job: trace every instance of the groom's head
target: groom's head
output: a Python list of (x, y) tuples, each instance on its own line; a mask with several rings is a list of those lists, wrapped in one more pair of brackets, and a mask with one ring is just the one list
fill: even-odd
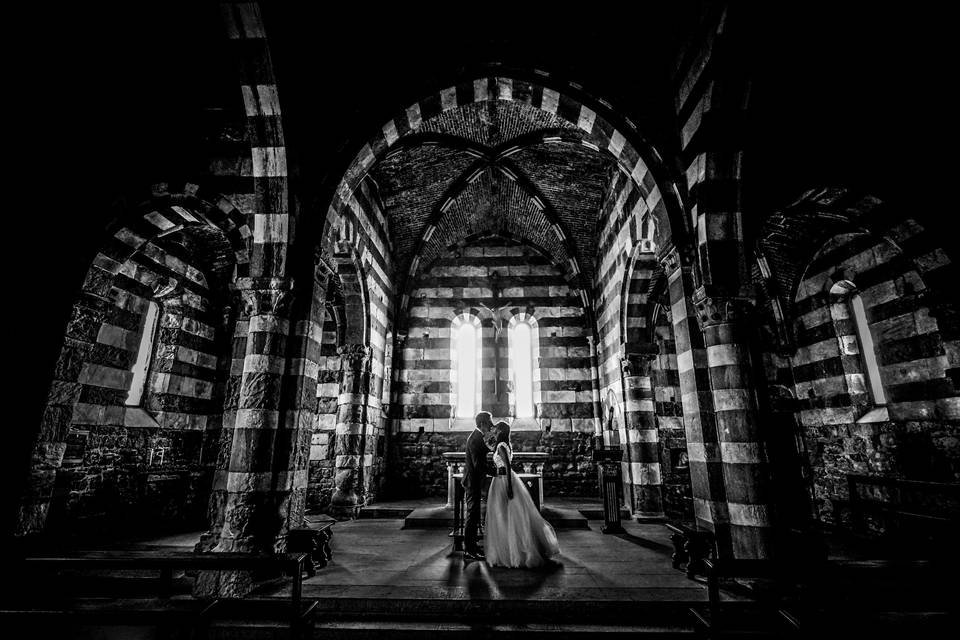
[(485, 411), (481, 411), (476, 416), (476, 427), (480, 429), (485, 434), (487, 434), (493, 426), (492, 417), (492, 413)]

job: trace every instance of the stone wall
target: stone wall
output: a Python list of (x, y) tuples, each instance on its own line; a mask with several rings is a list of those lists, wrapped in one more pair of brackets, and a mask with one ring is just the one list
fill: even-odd
[[(447, 498), (447, 468), (441, 454), (448, 452), (463, 452), (469, 432), (430, 432), (418, 433), (402, 432), (395, 437), (391, 459), (400, 462), (389, 470), (388, 496), (398, 499), (407, 499), (424, 497)], [(572, 432), (516, 431), (511, 434), (514, 451), (541, 452), (549, 454), (543, 470), (545, 497), (558, 496), (585, 497), (598, 497), (597, 470), (591, 459), (593, 445), (590, 433)]]
[[(912, 259), (887, 240), (860, 234), (847, 234), (828, 241), (812, 260), (795, 296), (797, 351), (791, 358), (768, 357), (768, 377), (795, 391), (796, 413), (812, 475), (815, 506), (822, 522), (839, 525), (849, 524), (847, 474), (860, 474), (942, 482), (960, 482), (960, 394), (955, 382), (960, 350), (955, 314), (935, 313), (922, 270), (934, 270), (944, 257), (941, 251), (928, 249), (917, 259)], [(887, 405), (874, 404), (861, 357), (861, 347), (847, 302), (830, 295), (831, 286), (842, 279), (854, 283), (862, 296)], [(906, 221), (890, 233), (909, 245), (910, 225)]]
[(338, 339), (336, 319), (330, 307), (326, 311), (321, 346), (317, 390), (317, 418), (311, 442), (307, 498), (307, 509), (311, 511), (325, 511), (329, 505), (334, 483), (335, 455), (335, 436), (337, 403), (340, 387), (340, 358), (337, 353)]
[(673, 327), (666, 302), (667, 296), (665, 291), (660, 297), (661, 309), (654, 322), (653, 338), (660, 351), (651, 367), (651, 380), (654, 392), (654, 400), (662, 474), (663, 508), (667, 517), (690, 520), (693, 516), (693, 508), (687, 452), (676, 350), (673, 335)]
[[(600, 214), (598, 228), (600, 244), (594, 289), (599, 332), (598, 367), (605, 414), (605, 442), (625, 449), (623, 468), (627, 506), (634, 512), (642, 510), (639, 501), (644, 486), (659, 480), (663, 498), (663, 510), (669, 517), (692, 518), (692, 501), (688, 466), (686, 462), (686, 440), (676, 351), (671, 320), (671, 306), (663, 272), (655, 254), (658, 236), (657, 219), (663, 220), (663, 205), (659, 192), (654, 188), (647, 193), (621, 172), (612, 176)], [(650, 364), (651, 403), (649, 398), (624, 398), (623, 355), (629, 352), (645, 352), (654, 348), (657, 353)], [(656, 428), (656, 451), (645, 450), (635, 427), (648, 423)], [(643, 412), (654, 415), (641, 418), (636, 415)]]
[[(584, 444), (594, 432), (592, 375), (590, 369), (588, 322), (579, 297), (572, 291), (555, 265), (536, 250), (500, 236), (479, 240), (441, 258), (417, 276), (408, 312), (408, 336), (399, 359), (397, 376), (396, 433), (391, 450), (389, 494), (395, 498), (446, 492), (446, 469), (439, 457), (441, 450), (461, 450), (466, 436), (473, 427), (472, 419), (452, 420), (451, 323), (459, 313), (475, 314), (482, 322), (482, 409), (491, 411), (496, 419), (514, 415), (508, 340), (508, 318), (524, 314), (534, 317), (539, 335), (539, 361), (533, 375), (537, 418), (514, 422), (514, 441), (518, 445), (548, 449), (559, 479), (547, 481), (546, 490), (562, 495), (595, 495), (595, 469)], [(495, 338), (489, 309), (503, 306), (503, 328), (499, 348), (499, 379), (495, 385)], [(491, 285), (494, 271), (501, 290), (496, 298)]]
[[(338, 276), (345, 297), (339, 320), (344, 325), (337, 328), (342, 340), (338, 347), (369, 347), (369, 360), (354, 395), (364, 397), (365, 408), (351, 400), (354, 408), (338, 410), (342, 417), (349, 415), (365, 421), (363, 434), (352, 432), (359, 422), (335, 424), (333, 441), (327, 434), (327, 445), (322, 444), (324, 436), (318, 435), (314, 447), (328, 446), (328, 455), (334, 455), (335, 478), (360, 477), (357, 495), (360, 502), (369, 503), (376, 500), (384, 479), (384, 442), (388, 425), (382, 402), (384, 395), (390, 392), (386, 357), (393, 347), (387, 343), (392, 337), (394, 305), (396, 296), (393, 240), (377, 187), (372, 181), (364, 180), (351, 191), (338, 191), (327, 213), (324, 244), (337, 256), (333, 259), (339, 266)], [(333, 372), (330, 367), (343, 364), (331, 356), (322, 357), (319, 394), (330, 399)], [(320, 423), (330, 419), (321, 417)]]
[[(33, 500), (25, 506), (20, 528), (24, 533), (41, 531), (47, 513), (60, 531), (111, 530), (115, 533), (131, 530), (148, 521), (168, 526), (202, 528), (220, 437), (225, 373), (230, 347), (224, 337), (222, 303), (200, 265), (181, 244), (159, 241), (145, 244), (112, 275), (93, 265), (71, 316), (50, 391), (37, 457), (44, 457), (43, 464), (35, 465), (34, 477), (44, 480), (32, 488)], [(148, 373), (141, 402), (127, 406), (127, 395), (133, 383), (133, 370), (147, 326), (146, 313), (151, 302), (158, 305), (159, 313), (151, 349)]]
[(201, 529), (206, 523), (206, 510), (213, 474), (212, 465), (201, 461), (202, 431), (175, 431), (147, 428), (100, 427), (88, 431), (76, 430), (68, 443), (62, 467), (56, 478), (56, 491), (61, 499), (56, 501), (47, 521), (47, 530), (78, 535), (97, 534), (111, 536)]

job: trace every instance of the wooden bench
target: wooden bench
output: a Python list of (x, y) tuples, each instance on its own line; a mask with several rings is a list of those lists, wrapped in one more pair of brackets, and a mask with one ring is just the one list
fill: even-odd
[(675, 569), (685, 569), (687, 577), (692, 579), (698, 574), (702, 575), (706, 573), (705, 559), (714, 555), (714, 544), (712, 532), (706, 530), (698, 529), (694, 524), (679, 522), (665, 523), (666, 528), (672, 533), (670, 540), (674, 545), (674, 552), (671, 557), (672, 565)]
[[(245, 616), (280, 617), (294, 632), (302, 632), (308, 627), (317, 602), (302, 603), (302, 575), (310, 563), (309, 555), (304, 553), (271, 554), (209, 553), (134, 551), (89, 551), (57, 556), (34, 556), (19, 558), (10, 563), (12, 578), (25, 586), (19, 594), (5, 600), (0, 610), (0, 618), (80, 624), (137, 624), (150, 626), (187, 625), (201, 629), (242, 611)], [(173, 576), (175, 570), (248, 572), (271, 575), (286, 574), (292, 577), (289, 603), (278, 607), (277, 601), (211, 597), (206, 598), (174, 593)], [(66, 584), (62, 581), (51, 581), (51, 576), (66, 573), (106, 572), (158, 572), (151, 588), (152, 597), (130, 597), (129, 589), (118, 595), (93, 597), (57, 592), (57, 588), (43, 588), (48, 585)], [(31, 592), (28, 585), (39, 578), (42, 582), (38, 590)]]
[(877, 559), (869, 560), (831, 560), (814, 570), (808, 569), (800, 574), (800, 593), (797, 603), (786, 610), (808, 634), (856, 631), (857, 635), (919, 632), (922, 638), (957, 626), (956, 583), (960, 562), (952, 558), (934, 560)]
[[(802, 631), (805, 637), (851, 632), (856, 635), (883, 634), (891, 630), (937, 632), (956, 626), (954, 583), (960, 564), (952, 560), (947, 567), (924, 561), (871, 560), (834, 560), (817, 562), (800, 557), (784, 561), (762, 560), (706, 560), (708, 575), (708, 605), (706, 610), (691, 608), (695, 628), (700, 635), (711, 638), (750, 635), (768, 635), (772, 637), (794, 637)], [(765, 589), (756, 589), (751, 604), (720, 601), (720, 582), (731, 577), (764, 582)]]
[(330, 544), (333, 534), (333, 526), (337, 521), (329, 516), (307, 516), (307, 525), (303, 527), (290, 529), (287, 535), (287, 552), (300, 552), (309, 554), (309, 559), (306, 565), (307, 577), (313, 577), (318, 569), (325, 567), (332, 558), (332, 550)]
[[(960, 484), (952, 484), (853, 474), (848, 474), (847, 479), (853, 532), (858, 535), (874, 537), (886, 543), (890, 554), (898, 556), (920, 555), (930, 558), (941, 554), (946, 550), (952, 550), (960, 536)], [(883, 531), (879, 537), (869, 526), (871, 520)]]
[[(790, 637), (798, 636), (800, 629), (798, 621), (788, 612), (786, 606), (797, 594), (797, 565), (764, 560), (736, 559), (705, 559), (703, 563), (708, 579), (708, 605), (706, 610), (695, 608), (690, 609), (698, 635), (711, 638), (751, 636)], [(764, 598), (754, 599), (750, 602), (722, 603), (720, 595), (720, 581), (726, 578), (742, 578), (767, 581), (769, 591)]]

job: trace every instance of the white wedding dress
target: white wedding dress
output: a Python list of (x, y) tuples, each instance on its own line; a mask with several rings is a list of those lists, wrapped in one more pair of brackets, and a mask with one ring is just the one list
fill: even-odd
[[(530, 568), (544, 565), (548, 560), (560, 553), (558, 541), (554, 528), (541, 516), (525, 485), (510, 467), (512, 449), (505, 443), (499, 443), (492, 457), (498, 470), (507, 468), (507, 475), (498, 475), (492, 480), (488, 494), (484, 543), (486, 559), (489, 565), (517, 568)], [(508, 498), (506, 482), (513, 483), (513, 499)]]

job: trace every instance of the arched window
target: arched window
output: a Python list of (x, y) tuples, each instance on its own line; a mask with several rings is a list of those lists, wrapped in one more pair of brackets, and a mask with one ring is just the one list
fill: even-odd
[(469, 314), (461, 314), (454, 319), (451, 328), (451, 372), (455, 418), (474, 418), (481, 405), (481, 326), (478, 318)]
[(652, 252), (656, 250), (654, 242), (655, 228), (655, 220), (649, 211), (642, 219), (641, 224), (640, 241), (640, 250), (646, 252)]
[(159, 315), (159, 304), (153, 301), (149, 301), (143, 317), (143, 322), (136, 360), (133, 366), (131, 383), (125, 402), (126, 406), (140, 406), (147, 381), (149, 367), (153, 354)]
[(534, 407), (536, 400), (535, 378), (536, 364), (539, 353), (539, 335), (536, 320), (531, 316), (524, 313), (513, 317), (510, 322), (509, 331), (509, 343), (510, 361), (514, 391), (516, 418), (530, 418), (535, 417)]
[(849, 315), (854, 327), (863, 370), (874, 405), (886, 405), (885, 391), (883, 387), (872, 334), (870, 329), (861, 295), (852, 282), (845, 280), (835, 283), (830, 292), (845, 299), (849, 310)]

